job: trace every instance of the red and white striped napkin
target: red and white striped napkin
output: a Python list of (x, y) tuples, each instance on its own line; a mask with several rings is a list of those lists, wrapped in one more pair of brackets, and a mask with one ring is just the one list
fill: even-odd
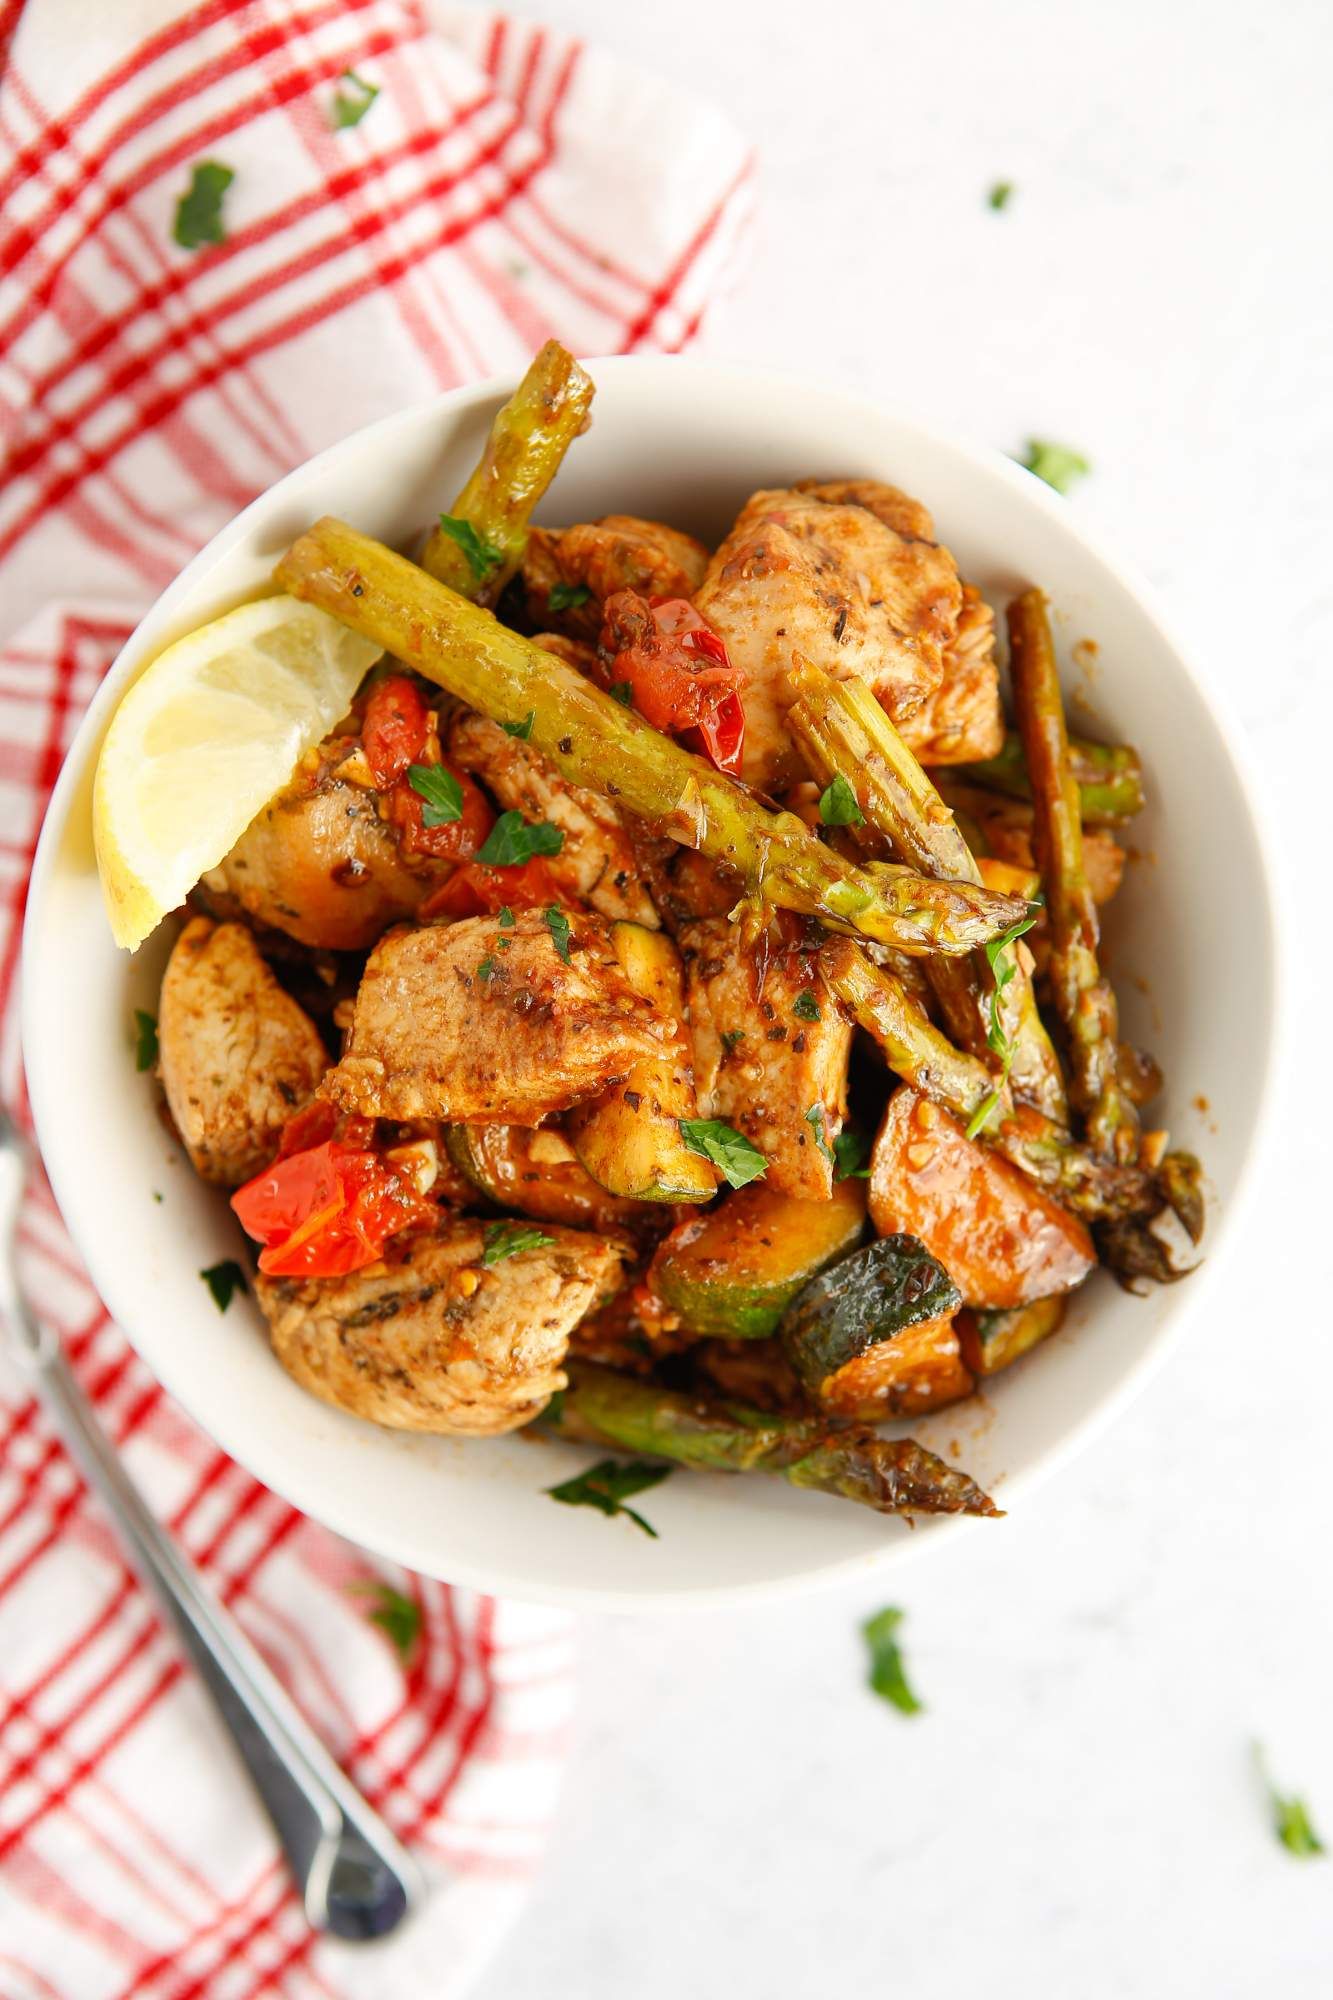
[[(138, 616), (197, 548), (258, 491), (353, 427), (463, 381), (520, 366), (551, 333), (582, 354), (684, 347), (730, 268), (748, 207), (749, 160), (725, 118), (557, 32), (428, 0), (207, 0), (184, 11), (167, 0), (0, 0), (0, 1089), (26, 1115), (14, 996), (22, 905), (42, 812), (81, 711)], [(541, 1853), (565, 1751), (572, 1696), (572, 1636), (566, 1619), (393, 1573), (387, 1580), (418, 1605), (423, 1635), (406, 1669), (368, 1615), (373, 1565), (254, 1483), (171, 1404), (105, 1317), (44, 1190), (30, 1200), (22, 1233), (30, 1283), (145, 1492), (220, 1590), (352, 1777), (447, 1882), (427, 1913), (396, 1940), (362, 1949), (313, 1940), (290, 1893), (271, 1837), (205, 1707), (40, 1414), (0, 1355), (0, 2000), (240, 2000), (459, 1994), (494, 1944)], [(172, 241), (176, 204), (202, 158), (230, 167), (223, 243), (192, 253)], [(332, 105), (347, 70), (378, 92), (359, 123), (335, 127)]]

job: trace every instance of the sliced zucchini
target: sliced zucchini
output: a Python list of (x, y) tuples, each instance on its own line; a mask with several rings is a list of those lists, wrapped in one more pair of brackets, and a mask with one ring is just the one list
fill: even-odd
[(1064, 1320), (1067, 1303), (1066, 1296), (1058, 1295), (1037, 1300), (1023, 1307), (986, 1312), (966, 1310), (959, 1315), (956, 1325), (964, 1361), (974, 1374), (988, 1376), (1002, 1370), (1058, 1329)]
[(969, 1392), (971, 1379), (959, 1358), (959, 1346), (950, 1321), (962, 1302), (952, 1279), (918, 1239), (903, 1234), (881, 1238), (817, 1275), (792, 1302), (781, 1324), (781, 1344), (812, 1402), (832, 1415), (872, 1422), (906, 1408), (920, 1410)]
[(673, 944), (666, 935), (627, 921), (613, 925), (613, 947), (632, 989), (682, 1025), (678, 1056), (665, 1055), (635, 1064), (626, 1080), (568, 1114), (564, 1125), (572, 1147), (587, 1173), (610, 1194), (642, 1201), (696, 1202), (709, 1200), (717, 1190), (717, 1175), (707, 1161), (686, 1147), (679, 1131), (680, 1119), (693, 1119), (697, 1112), (688, 1034), (684, 1028), (681, 966)]
[(829, 1201), (809, 1200), (783, 1194), (757, 1183), (733, 1193), (707, 1214), (681, 1224), (660, 1246), (650, 1271), (650, 1285), (666, 1305), (680, 1314), (686, 1330), (701, 1336), (758, 1339), (774, 1334), (788, 1304), (820, 1270), (858, 1243), (865, 1223), (864, 1184), (850, 1179), (837, 1184)]
[(595, 1182), (578, 1161), (561, 1133), (551, 1128), (530, 1129), (500, 1125), (453, 1125), (444, 1129), (446, 1155), (468, 1182), (503, 1210), (513, 1210), (542, 1221), (603, 1230), (631, 1224), (643, 1214), (636, 1203), (613, 1196)]

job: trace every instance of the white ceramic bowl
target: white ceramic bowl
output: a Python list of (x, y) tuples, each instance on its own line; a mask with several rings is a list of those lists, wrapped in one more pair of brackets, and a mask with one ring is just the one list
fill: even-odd
[[(103, 915), (91, 841), (89, 789), (110, 710), (146, 659), (264, 581), (276, 556), (314, 517), (331, 512), (390, 542), (406, 542), (457, 490), (508, 387), (490, 384), (399, 413), (347, 438), (283, 480), (220, 533), (166, 592), (125, 647), (78, 734), (50, 807), (34, 872), (25, 941), (24, 1046), (39, 1137), (60, 1207), (105, 1301), (150, 1366), (196, 1420), (262, 1481), (338, 1532), (424, 1573), (501, 1592), (615, 1609), (724, 1601), (871, 1571), (965, 1530), (990, 1536), (1003, 1555), (1004, 1522), (931, 1521), (916, 1528), (765, 1479), (676, 1474), (646, 1506), (661, 1538), (651, 1542), (629, 1522), (553, 1504), (542, 1491), (582, 1462), (566, 1447), (522, 1438), (473, 1443), (394, 1433), (336, 1413), (298, 1388), (272, 1359), (254, 1303), (240, 1298), (220, 1317), (197, 1273), (242, 1246), (223, 1197), (201, 1184), (164, 1133), (153, 1093), (129, 1056), (131, 1008), (154, 1005), (168, 939), (159, 933), (132, 961), (116, 951)], [(1067, 1330), (992, 1385), (984, 1405), (963, 1405), (915, 1427), (928, 1444), (959, 1440), (963, 1460), (1011, 1511), (1029, 1505), (1036, 1478), (1067, 1457), (1137, 1389), (1215, 1277), (1266, 1097), (1274, 1035), (1275, 969), (1270, 890), (1253, 811), (1227, 730), (1137, 582), (1093, 543), (1058, 497), (1002, 457), (929, 435), (871, 403), (759, 373), (678, 359), (598, 361), (596, 423), (560, 475), (552, 517), (573, 520), (620, 510), (661, 517), (716, 540), (751, 490), (813, 474), (882, 476), (926, 500), (966, 576), (1000, 599), (1035, 581), (1051, 594), (1063, 656), (1083, 637), (1097, 644), (1096, 667), (1066, 680), (1076, 723), (1141, 747), (1151, 803), (1132, 835), (1147, 859), (1131, 868), (1107, 929), (1128, 1034), (1156, 1050), (1170, 1083), (1160, 1112), (1176, 1140), (1203, 1154), (1213, 1187), (1205, 1268), (1186, 1284), (1133, 1299), (1100, 1274), (1076, 1299)], [(1228, 912), (1247, 912), (1243, 940)]]

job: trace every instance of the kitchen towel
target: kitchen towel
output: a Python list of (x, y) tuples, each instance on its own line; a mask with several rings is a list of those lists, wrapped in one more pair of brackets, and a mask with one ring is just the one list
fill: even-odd
[[(581, 354), (676, 350), (690, 343), (733, 266), (749, 206), (750, 161), (726, 118), (564, 35), (518, 19), (419, 0), (210, 0), (185, 10), (161, 0), (9, 0), (0, 20), (0, 1092), (26, 1118), (15, 990), (25, 889), (46, 800), (84, 706), (139, 615), (202, 543), (255, 494), (341, 435), (391, 410), (492, 372), (516, 373), (552, 333)], [(306, 1928), (270, 1834), (206, 1706), (17, 1374), (0, 1355), (0, 2000), (452, 1999), (471, 1982), (520, 1902), (547, 1835), (571, 1723), (574, 1642), (568, 1618), (391, 1572), (301, 1517), (227, 1458), (164, 1396), (98, 1303), (44, 1187), (26, 1206), (21, 1242), (28, 1281), (142, 1488), (239, 1617), (337, 1757), (439, 1878), (440, 1894), (402, 1936), (369, 1948), (315, 1940)], [(177, 207), (201, 161), (229, 172), (211, 241), (191, 250), (174, 240)]]

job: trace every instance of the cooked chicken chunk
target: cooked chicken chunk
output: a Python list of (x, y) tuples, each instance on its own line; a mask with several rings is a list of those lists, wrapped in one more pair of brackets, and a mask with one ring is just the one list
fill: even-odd
[(392, 832), (378, 814), (376, 792), (337, 776), (338, 753), (354, 748), (349, 742), (324, 746), (317, 770), (299, 775), (262, 810), (224, 861), (204, 879), (204, 893), (220, 891), (235, 900), (250, 917), (319, 950), (365, 950), (393, 923), (411, 916), (431, 889), (447, 878), (453, 864), (424, 858), (408, 866)]
[(551, 875), (571, 899), (583, 899), (609, 920), (626, 919), (654, 929), (659, 923), (651, 899), (638, 877), (634, 848), (614, 804), (566, 780), (538, 748), (507, 734), (497, 723), (467, 710), (453, 723), (448, 750), (453, 762), (482, 779), (504, 808), (520, 810), (529, 821), (547, 821), (565, 833), (562, 850), (546, 862)]
[[(690, 536), (664, 524), (627, 515), (609, 515), (597, 522), (581, 523), (562, 531), (533, 529), (523, 570), (530, 618), (539, 626), (557, 618), (563, 630), (594, 640), (600, 627), (602, 601), (618, 590), (630, 589), (651, 598), (690, 597), (702, 580), (709, 555), (705, 547)], [(561, 608), (550, 605), (550, 591), (557, 585), (586, 587), (591, 594), (582, 606)]]
[(619, 1239), (548, 1226), (541, 1232), (553, 1241), (485, 1268), (485, 1223), (469, 1218), (450, 1218), (431, 1234), (409, 1240), (400, 1262), (374, 1264), (344, 1277), (318, 1279), (256, 1278), (256, 1291), (278, 1359), (302, 1386), (339, 1408), (389, 1427), (461, 1435), (498, 1435), (530, 1421), (564, 1382), (560, 1369), (572, 1330), (588, 1311), (619, 1288), (630, 1251)]
[(918, 711), (900, 722), (901, 734), (923, 764), (940, 766), (979, 761), (997, 755), (1003, 746), (1005, 728), (994, 645), (994, 613), (972, 586), (965, 584), (957, 634), (944, 653), (941, 682)]
[(787, 675), (795, 652), (840, 678), (860, 678), (873, 689), (895, 721), (913, 714), (940, 683), (946, 651), (954, 639), (963, 594), (951, 556), (931, 541), (903, 536), (861, 505), (836, 504), (793, 489), (753, 494), (713, 561), (693, 601), (726, 643), (732, 664), (742, 669), (746, 735), (741, 775), (751, 784), (773, 791), (803, 775), (799, 753), (786, 734), (785, 717), (791, 698)]
[(898, 535), (906, 539), (934, 542), (936, 538), (933, 518), (923, 502), (887, 483), (870, 479), (850, 479), (827, 481), (809, 479), (795, 482), (793, 491), (828, 504), (860, 506), (872, 514)]
[(831, 1148), (846, 1115), (847, 1075), (852, 1032), (817, 975), (818, 952), (780, 952), (769, 962), (759, 995), (754, 952), (744, 948), (740, 926), (711, 918), (685, 929), (681, 939), (695, 1057), (695, 1074), (700, 1118), (719, 1118), (746, 1135), (768, 1160), (766, 1186), (796, 1196), (827, 1199), (832, 1189)]
[(272, 1160), (283, 1124), (313, 1093), (330, 1061), (320, 1037), (304, 1010), (277, 983), (245, 926), (195, 917), (184, 927), (173, 949), (161, 990), (158, 1027), (161, 1076), (171, 1114), (197, 1172), (206, 1180), (229, 1188), (240, 1185)]
[(372, 953), (357, 995), (346, 1052), (325, 1086), (335, 1103), (352, 1112), (398, 1119), (439, 1118), (459, 1123), (502, 1123), (531, 1126), (624, 1078), (636, 1059), (656, 1053), (676, 1039), (678, 1025), (633, 991), (610, 944), (609, 927), (600, 919), (568, 910), (568, 963), (562, 958), (545, 912), (527, 909), (507, 928), (492, 916), (388, 935)]

